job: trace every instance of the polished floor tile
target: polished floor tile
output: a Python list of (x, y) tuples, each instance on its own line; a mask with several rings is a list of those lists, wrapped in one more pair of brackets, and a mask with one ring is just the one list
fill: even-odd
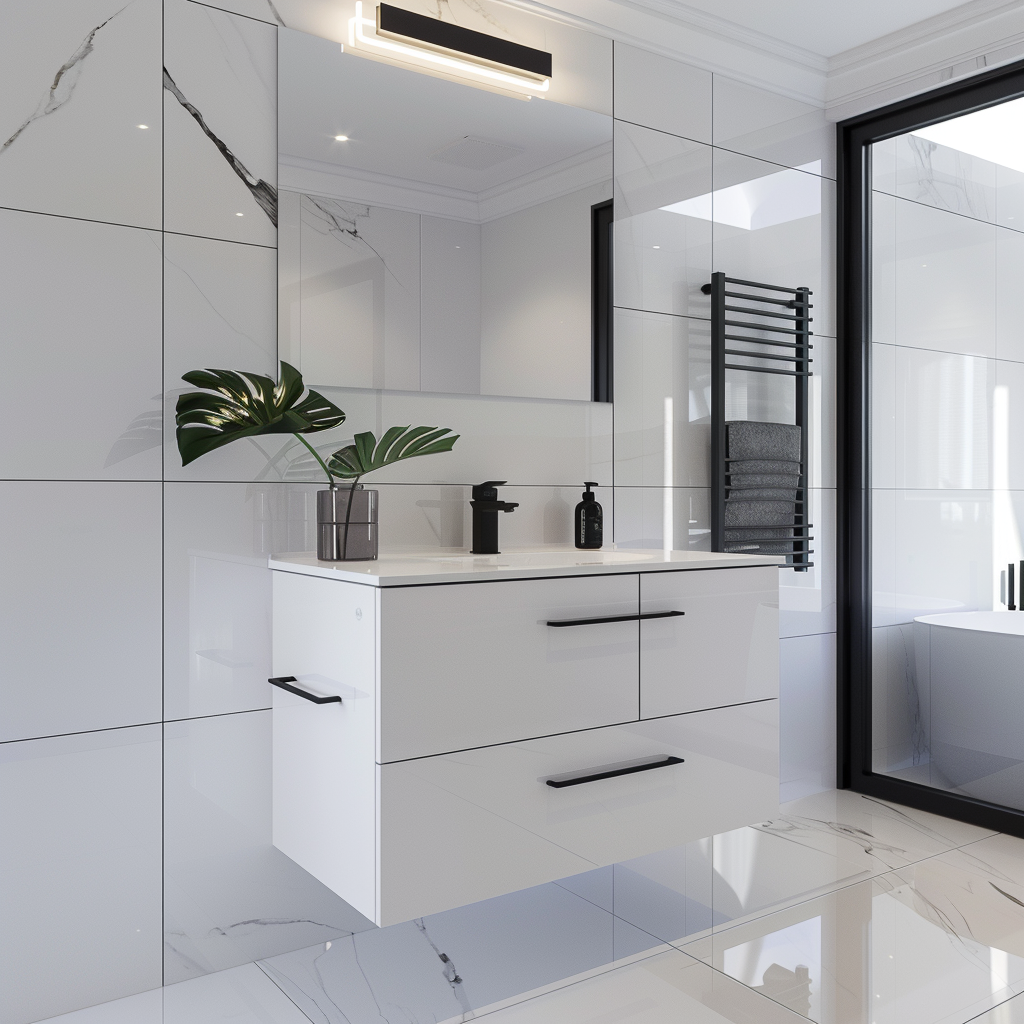
[(964, 1024), (1024, 990), (1024, 841), (995, 835), (961, 849), (957, 849), (717, 932), (683, 948), (719, 971), (822, 1024)]
[(261, 961), (262, 968), (316, 1024), (378, 1024), (432, 1024), (534, 991), (663, 945), (659, 940), (558, 885), (548, 884), (382, 929), (371, 930)]
[(712, 902), (716, 923), (749, 919), (947, 852), (993, 835), (979, 828), (848, 791), (827, 791), (785, 804), (778, 819), (714, 837), (714, 888)]
[[(652, 956), (563, 988), (534, 997), (491, 1013), (477, 1014), (491, 1024), (637, 1024), (798, 1024), (802, 1017), (675, 950)], [(444, 1023), (451, 1024), (464, 1019), (458, 1016)]]
[(38, 1024), (308, 1024), (308, 1019), (255, 964), (251, 963), (214, 974), (54, 1017)]

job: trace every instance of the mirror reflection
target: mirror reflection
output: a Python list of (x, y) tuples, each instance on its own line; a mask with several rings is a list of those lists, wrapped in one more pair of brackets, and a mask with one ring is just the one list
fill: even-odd
[(335, 42), (282, 30), (279, 55), (280, 273), (280, 357), (298, 366), (311, 385), (584, 400), (591, 398), (592, 227), (594, 210), (612, 197), (612, 119), (607, 115), (538, 98), (526, 100), (343, 52)]

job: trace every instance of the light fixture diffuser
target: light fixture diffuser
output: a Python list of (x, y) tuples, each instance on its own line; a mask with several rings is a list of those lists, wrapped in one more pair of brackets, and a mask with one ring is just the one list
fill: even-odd
[(550, 84), (551, 54), (384, 4), (378, 5), (375, 20), (364, 17), (362, 0), (356, 0), (354, 17), (349, 20), (349, 44), (398, 57), (414, 58), (455, 74), (471, 75), (491, 85), (539, 94), (547, 92)]

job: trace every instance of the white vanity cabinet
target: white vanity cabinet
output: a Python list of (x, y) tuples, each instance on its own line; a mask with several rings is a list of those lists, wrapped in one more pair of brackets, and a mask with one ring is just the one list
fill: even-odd
[(313, 696), (342, 698), (321, 704), (279, 687), (274, 692), (273, 842), (276, 846), (379, 925), (400, 922), (677, 845), (771, 816), (778, 802), (778, 570), (771, 560), (719, 553), (569, 552), (553, 555), (452, 560), (394, 558), (372, 563), (318, 563), (307, 556), (274, 557), (274, 676)]

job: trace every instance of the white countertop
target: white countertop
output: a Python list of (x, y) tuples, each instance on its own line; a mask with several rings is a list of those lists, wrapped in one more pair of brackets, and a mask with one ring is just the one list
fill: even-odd
[(496, 555), (473, 555), (459, 551), (406, 552), (382, 555), (375, 561), (320, 562), (313, 553), (289, 553), (269, 556), (270, 569), (376, 586), (422, 585), (486, 580), (519, 579), (600, 574), (781, 565), (785, 559), (772, 556), (754, 556), (697, 551), (664, 551), (648, 549), (620, 549), (578, 550), (574, 548), (549, 548), (537, 550), (512, 550)]

